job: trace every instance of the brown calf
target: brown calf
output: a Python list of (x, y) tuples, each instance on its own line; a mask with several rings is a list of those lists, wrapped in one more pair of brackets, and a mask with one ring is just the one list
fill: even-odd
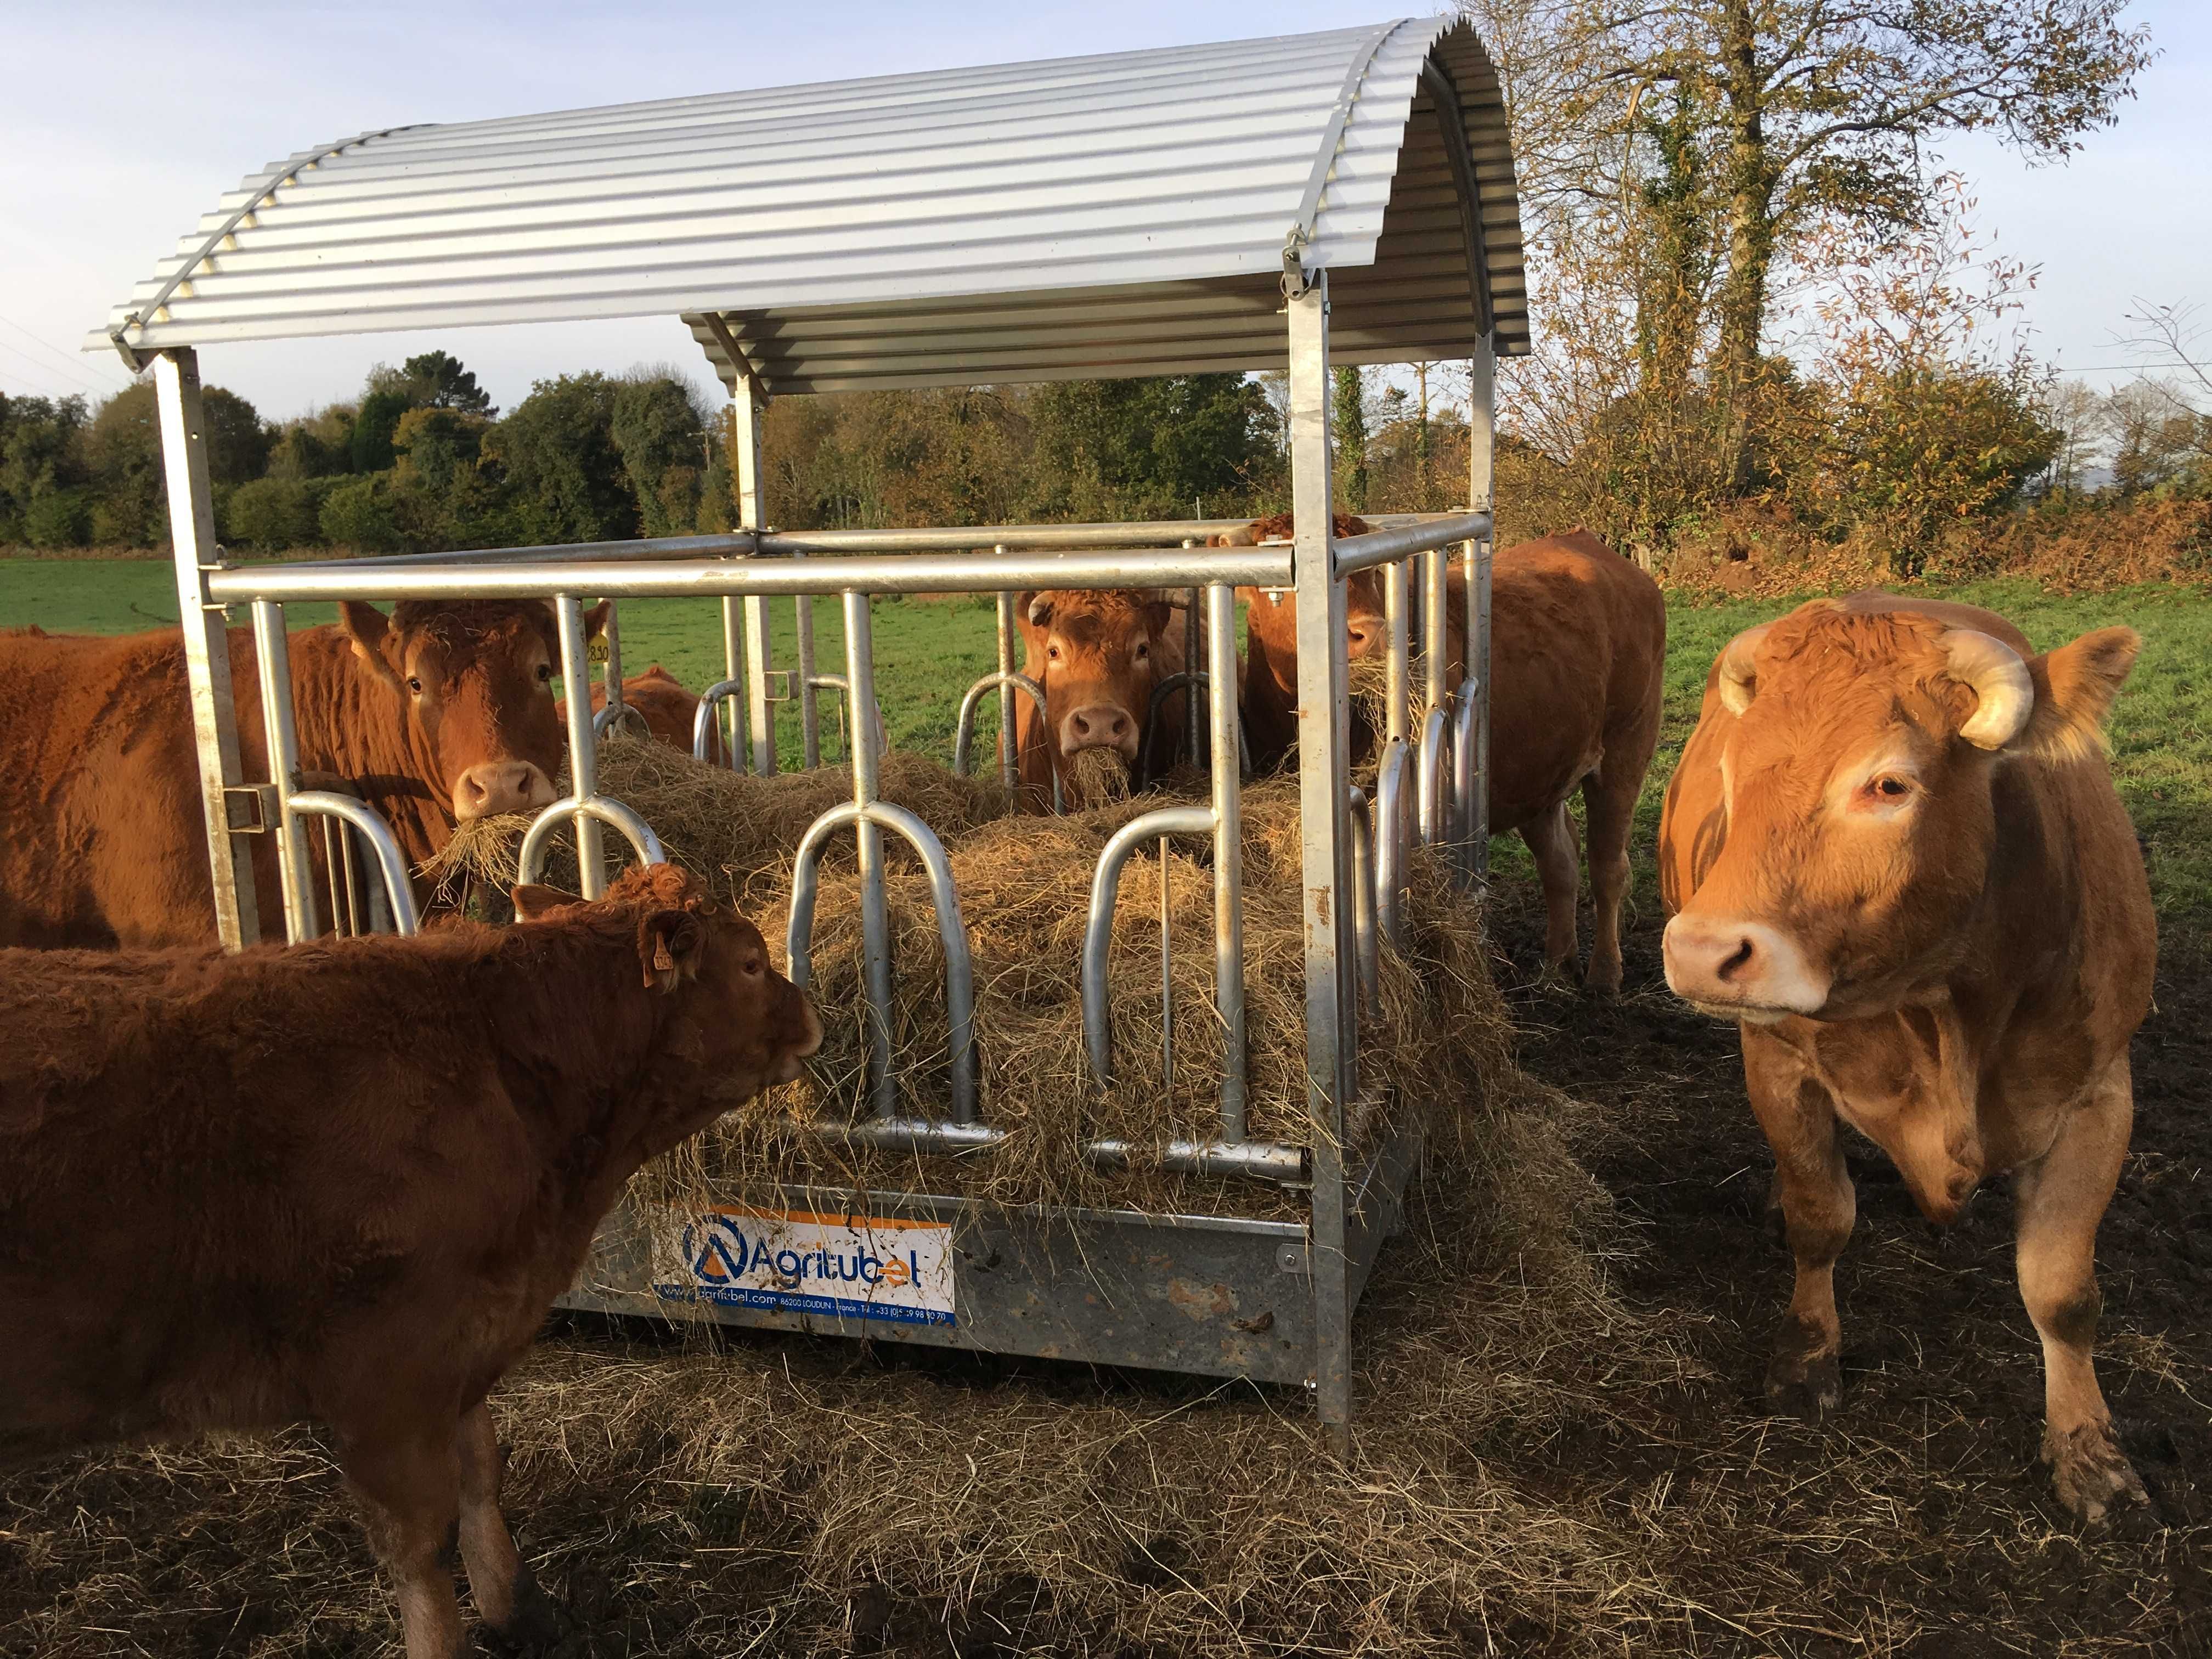
[(517, 1553), (498, 1509), (498, 1456), (485, 1394), (528, 1345), (631, 1173), (768, 1085), (793, 1078), (821, 1037), (811, 1006), (769, 963), (759, 932), (666, 866), (627, 872), (597, 904), (541, 888), (517, 889), (514, 927), (457, 922), (428, 934), (249, 951), (0, 954), (0, 1463), (89, 1447), (321, 1421), (367, 1512), (373, 1544), (397, 1585), (410, 1659), (454, 1659), (465, 1640), (441, 1549), (455, 1524), (477, 1606), (492, 1626), (522, 1640), (548, 1635), (557, 1616)]
[[(34, 629), (0, 633), (0, 680), (33, 716), (0, 726), (0, 945), (102, 947), (195, 943), (215, 938), (212, 891), (181, 636), (174, 629), (109, 639), (49, 635)], [(557, 647), (551, 609), (541, 602), (401, 602), (390, 617), (370, 605), (345, 603), (341, 623), (291, 634), (289, 642), (301, 769), (343, 780), (384, 816), (410, 864), (421, 864), (443, 846), (455, 821), (550, 804), (564, 744), (549, 687)], [(240, 750), (247, 779), (268, 777), (255, 655), (246, 630), (233, 631), (229, 643)], [(280, 916), (274, 836), (258, 837), (253, 860), (261, 915)], [(603, 606), (586, 620), (596, 633)]]
[[(690, 755), (692, 751), (694, 726), (700, 700), (657, 662), (640, 674), (626, 677), (623, 683), (623, 702), (640, 713), (653, 740)], [(726, 753), (719, 722), (710, 722), (707, 758), (720, 765)], [(605, 708), (606, 696), (604, 683), (593, 682), (592, 705), (595, 714)]]
[(2144, 1500), (2142, 1485), (2118, 1445), (2091, 1360), (2099, 1310), (2094, 1239), (2124, 1156), (2133, 1115), (2128, 1044), (2149, 1006), (2156, 927), (2138, 845), (2112, 782), (2099, 727), (2137, 653), (2131, 629), (2104, 629), (2039, 657), (2003, 617), (1971, 608), (1870, 592), (1814, 603), (1735, 639), (1714, 664), (1700, 720), (1668, 787), (1661, 842), (1668, 983), (1695, 1006), (1738, 1021), (1750, 1103), (1777, 1156), (1774, 1192), (1796, 1265), (1796, 1288), (1766, 1378), (1777, 1406), (1814, 1417), (1838, 1403), (1840, 1338), (1832, 1273), (1856, 1216), (1838, 1126), (1849, 1122), (1888, 1153), (1924, 1215), (1948, 1225), (1988, 1175), (2012, 1171), (2021, 1293), (2042, 1342), (2047, 1397), (2044, 1452), (2063, 1504), (2085, 1523)]

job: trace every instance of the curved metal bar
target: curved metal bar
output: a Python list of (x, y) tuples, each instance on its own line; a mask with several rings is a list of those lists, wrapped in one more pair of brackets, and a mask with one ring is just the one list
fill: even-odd
[[(693, 723), (692, 744), (693, 759), (708, 761), (708, 736), (714, 727), (716, 706), (721, 702), (744, 695), (749, 688), (743, 678), (726, 678), (715, 682), (702, 692)], [(726, 741), (724, 746), (731, 769), (741, 769), (740, 744)]]
[[(1138, 776), (1149, 777), (1152, 735), (1157, 728), (1160, 708), (1165, 698), (1185, 685), (1206, 692), (1209, 709), (1213, 702), (1210, 672), (1186, 671), (1170, 677), (1156, 685), (1149, 699), (1146, 722), (1139, 745)], [(1237, 729), (1240, 781), (1249, 779), (1252, 772), (1249, 747), (1240, 719)], [(1197, 752), (1207, 754), (1207, 771), (1212, 773), (1212, 757), (1205, 744)], [(1233, 698), (1228, 706), (1234, 710), (1237, 705)]]
[(1456, 691), (1451, 725), (1450, 746), (1453, 804), (1450, 838), (1455, 847), (1462, 849), (1462, 872), (1470, 879), (1476, 873), (1470, 860), (1476, 833), (1477, 811), (1474, 791), (1483, 784), (1476, 774), (1476, 738), (1479, 709), (1476, 683), (1471, 678), (1464, 678)]
[(652, 733), (642, 713), (632, 704), (610, 702), (594, 714), (592, 723), (594, 738), (602, 738), (617, 722), (628, 722), (644, 739), (650, 740)]
[(1376, 869), (1373, 827), (1369, 816), (1369, 804), (1364, 790), (1353, 786), (1347, 790), (1348, 819), (1351, 830), (1351, 860), (1354, 903), (1354, 925), (1358, 974), (1361, 995), (1370, 1013), (1379, 1001), (1379, 947), (1377, 939)]
[[(790, 979), (803, 989), (812, 984), (811, 939), (819, 884), (818, 861), (830, 836), (842, 827), (866, 823), (898, 833), (917, 852), (928, 878), (944, 948), (953, 1122), (964, 1127), (975, 1124), (978, 1105), (978, 1069), (973, 1029), (974, 991), (972, 959), (949, 860), (940, 841), (919, 817), (896, 804), (844, 802), (824, 813), (808, 828), (795, 854), (786, 942)], [(878, 1117), (876, 1123), (902, 1121)]]
[(973, 744), (975, 717), (982, 697), (995, 690), (1014, 689), (1024, 692), (1035, 704), (1040, 722), (1047, 719), (1045, 690), (1034, 678), (1015, 671), (1001, 671), (986, 675), (975, 682), (964, 695), (957, 717), (952, 765), (955, 775), (969, 776)]
[(1211, 808), (1168, 807), (1147, 812), (1121, 826), (1102, 849), (1094, 874), (1081, 964), (1081, 997), (1085, 1043), (1094, 1078), (1103, 1086), (1111, 1084), (1111, 1035), (1109, 1014), (1108, 978), (1114, 911), (1121, 871), (1130, 854), (1146, 841), (1173, 835), (1212, 836), (1216, 821)]
[(1418, 758), (1419, 826), (1422, 845), (1437, 846), (1449, 833), (1447, 814), (1445, 767), (1447, 763), (1449, 715), (1446, 708), (1430, 708), (1424, 720)]
[(640, 815), (619, 801), (600, 796), (580, 800), (571, 798), (552, 803), (540, 812), (527, 830), (518, 858), (518, 883), (535, 883), (541, 872), (551, 833), (565, 821), (585, 816), (616, 829), (628, 841), (641, 863), (647, 866), (668, 862), (665, 853), (655, 833)]
[(294, 815), (318, 814), (338, 819), (361, 836), (374, 852), (391, 903), (395, 932), (405, 937), (419, 933), (419, 917), (406, 862), (391, 830), (379, 814), (363, 801), (331, 791), (295, 791), (289, 796), (289, 810)]
[(1378, 930), (1395, 945), (1403, 945), (1403, 902), (1407, 859), (1413, 842), (1412, 796), (1407, 782), (1413, 758), (1410, 746), (1401, 737), (1387, 744), (1377, 770), (1375, 819), (1375, 908)]

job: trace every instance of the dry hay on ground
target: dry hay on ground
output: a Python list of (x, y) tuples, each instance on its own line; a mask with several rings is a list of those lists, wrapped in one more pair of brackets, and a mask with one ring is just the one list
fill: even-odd
[[(732, 1184), (761, 1180), (952, 1188), (1007, 1205), (1048, 1201), (1188, 1208), (1197, 1197), (1249, 1213), (1297, 1207), (1276, 1189), (1243, 1181), (1197, 1185), (1137, 1172), (1102, 1176), (1081, 1155), (1086, 1140), (1111, 1137), (1146, 1148), (1172, 1139), (1216, 1139), (1224, 1030), (1214, 1013), (1211, 845), (1177, 840), (1166, 862), (1176, 1025), (1174, 1074), (1163, 1079), (1158, 852), (1150, 846), (1124, 867), (1109, 975), (1117, 1086), (1093, 1086), (1084, 1046), (1079, 970), (1093, 869), (1109, 836), (1163, 798), (1151, 795), (1061, 818), (991, 818), (1003, 800), (993, 787), (955, 778), (921, 757), (895, 755), (885, 763), (884, 796), (915, 809), (945, 841), (974, 964), (982, 1118), (1008, 1133), (1001, 1146), (953, 1159), (854, 1152), (790, 1133), (789, 1120), (864, 1115), (865, 1057), (858, 877), (848, 860), (823, 872), (813, 932), (814, 988), (826, 1039), (807, 1079), (761, 1097), (641, 1176), (637, 1195), (687, 1205), (732, 1195)], [(1386, 1100), (1431, 1116), (1439, 1133), (1503, 1116), (1516, 1087), (1501, 1006), (1481, 951), (1478, 910), (1424, 855), (1413, 860), (1404, 951), (1383, 949), (1378, 999), (1362, 1020), (1362, 1107), (1350, 1129), (1358, 1152)], [(787, 921), (789, 854), (813, 816), (846, 797), (845, 773), (749, 778), (645, 744), (615, 743), (604, 752), (600, 786), (653, 823), (672, 855), (754, 916), (779, 957)], [(1296, 781), (1273, 781), (1243, 790), (1245, 969), (1249, 1133), (1255, 1138), (1310, 1143), (1304, 1036), (1304, 948)], [(895, 970), (892, 1051), (905, 1115), (940, 1120), (951, 1115), (943, 947), (926, 877), (910, 859), (886, 878)], [(443, 863), (511, 878), (514, 821), (456, 838)]]

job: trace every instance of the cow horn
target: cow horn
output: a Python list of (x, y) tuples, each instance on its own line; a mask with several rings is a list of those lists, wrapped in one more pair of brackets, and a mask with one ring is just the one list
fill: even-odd
[(1978, 706), (1960, 728), (1960, 736), (1981, 749), (1995, 751), (2014, 740), (2025, 728), (2034, 708), (2034, 689), (2027, 667), (2015, 650), (1987, 634), (1970, 629), (1952, 629), (1942, 635), (1951, 678), (1974, 690)]
[(1742, 715), (1753, 698), (1756, 679), (1753, 659), (1759, 646), (1773, 624), (1770, 623), (1755, 626), (1739, 634), (1723, 648), (1718, 661), (1718, 688), (1723, 703), (1732, 714)]

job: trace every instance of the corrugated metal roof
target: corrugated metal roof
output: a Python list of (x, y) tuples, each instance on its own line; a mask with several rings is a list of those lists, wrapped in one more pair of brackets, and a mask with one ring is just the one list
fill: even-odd
[(1481, 224), (1482, 267), (1504, 353), (1528, 349), (1517, 203), (1496, 75), (1469, 27), (1431, 18), (1321, 33), (665, 100), (500, 120), (396, 129), (297, 155), (246, 179), (109, 320), (133, 349), (494, 323), (680, 313), (730, 383), (725, 331), (773, 392), (1260, 368), (1283, 359), (1279, 286), (1286, 240), (1309, 213), (1304, 263), (1331, 271), (1334, 350), (1346, 362), (1466, 356), (1475, 344), (1477, 309), (1452, 151), (1437, 105), (1456, 103)]

